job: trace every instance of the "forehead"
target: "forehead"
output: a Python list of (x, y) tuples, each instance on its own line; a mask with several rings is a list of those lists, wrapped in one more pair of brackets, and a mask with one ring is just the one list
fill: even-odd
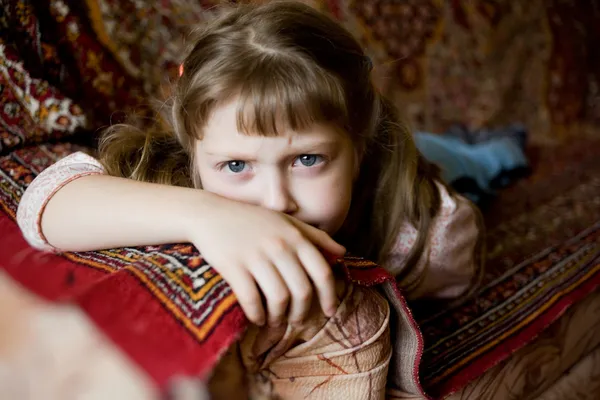
[(331, 124), (315, 123), (301, 130), (294, 130), (287, 128), (285, 123), (280, 123), (279, 135), (266, 137), (257, 133), (249, 132), (240, 132), (237, 121), (239, 106), (239, 102), (236, 98), (215, 108), (202, 132), (202, 147), (212, 148), (216, 147), (223, 148), (233, 148), (237, 150), (248, 150), (253, 144), (271, 141), (284, 142), (289, 146), (303, 146), (321, 143), (329, 143), (349, 140), (348, 134)]

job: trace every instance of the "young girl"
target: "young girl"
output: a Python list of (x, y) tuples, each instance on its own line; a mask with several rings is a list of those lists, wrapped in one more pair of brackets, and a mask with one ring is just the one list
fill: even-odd
[[(468, 292), (479, 272), (480, 230), (476, 211), (465, 198), (451, 194), (437, 178), (436, 171), (419, 154), (408, 130), (400, 121), (393, 106), (375, 90), (371, 78), (371, 63), (350, 33), (317, 11), (298, 3), (276, 2), (257, 6), (239, 6), (225, 11), (212, 23), (198, 31), (171, 98), (168, 122), (163, 119), (149, 130), (121, 124), (108, 129), (100, 145), (100, 161), (81, 153), (73, 154), (41, 173), (24, 193), (17, 218), (24, 235), (33, 247), (53, 251), (77, 251), (191, 241), (231, 286), (249, 320), (255, 324), (219, 366), (213, 380), (213, 391), (224, 396), (228, 389), (240, 390), (231, 381), (246, 374), (263, 378), (250, 380), (250, 390), (290, 397), (312, 393), (309, 376), (329, 376), (327, 385), (319, 385), (318, 397), (326, 398), (382, 396), (391, 355), (388, 302), (374, 290), (354, 286), (335, 277), (328, 261), (349, 252), (378, 262), (395, 276), (408, 297), (454, 298)], [(334, 340), (335, 332), (357, 328), (361, 333), (358, 344)], [(346, 365), (342, 389), (331, 371), (331, 362)], [(303, 368), (310, 370), (303, 379), (282, 379), (290, 369), (297, 375)], [(219, 385), (220, 371), (226, 371), (228, 385)]]

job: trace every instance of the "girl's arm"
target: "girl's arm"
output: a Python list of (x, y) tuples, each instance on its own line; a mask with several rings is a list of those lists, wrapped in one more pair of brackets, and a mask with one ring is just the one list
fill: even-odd
[(185, 228), (191, 217), (191, 211), (184, 208), (202, 209), (203, 200), (208, 194), (203, 191), (145, 183), (106, 175), (103, 167), (95, 158), (80, 152), (66, 157), (42, 172), (29, 186), (21, 200), (17, 214), (17, 220), (25, 237), (32, 246), (43, 250), (66, 251), (86, 251), (110, 248), (182, 242), (188, 240)]
[(41, 217), (41, 231), (50, 245), (63, 251), (86, 251), (110, 248), (185, 242), (190, 241), (190, 233), (192, 221), (197, 214), (208, 212), (206, 198), (210, 196), (207, 192), (193, 189), (167, 186), (136, 181), (104, 175), (89, 175), (72, 181), (56, 192), (48, 202)]
[(18, 211), (18, 222), (30, 243), (47, 243), (57, 251), (81, 251), (120, 247), (180, 242), (191, 242), (201, 251), (203, 256), (230, 284), (248, 318), (259, 325), (265, 322), (265, 311), (262, 305), (261, 291), (267, 301), (269, 323), (278, 324), (287, 314), (292, 323), (301, 322), (310, 307), (313, 284), (316, 289), (322, 307), (326, 315), (334, 314), (337, 302), (331, 268), (319, 249), (335, 257), (343, 255), (345, 250), (325, 233), (286, 215), (255, 206), (226, 199), (202, 190), (146, 183), (104, 175), (102, 167), (90, 156), (86, 161), (77, 163), (72, 159), (65, 159), (41, 173), (32, 183), (24, 195)]

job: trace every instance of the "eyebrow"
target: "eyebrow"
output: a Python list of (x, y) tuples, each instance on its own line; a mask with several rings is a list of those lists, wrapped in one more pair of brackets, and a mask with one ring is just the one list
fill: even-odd
[[(302, 144), (290, 148), (288, 152), (296, 154), (307, 154), (328, 147), (329, 149), (333, 149), (339, 147), (339, 143), (335, 140), (325, 140), (317, 142)], [(237, 159), (251, 161), (255, 161), (254, 154), (245, 154), (239, 150), (221, 149), (217, 148), (211, 149), (210, 148), (205, 150), (205, 154), (212, 156), (223, 157), (231, 159)]]
[(250, 155), (246, 154), (238, 153), (222, 152), (224, 153), (216, 152), (208, 152), (208, 151), (204, 153), (206, 154), (215, 157), (228, 159), (229, 160), (240, 160), (254, 162), (256, 161), (254, 155)]

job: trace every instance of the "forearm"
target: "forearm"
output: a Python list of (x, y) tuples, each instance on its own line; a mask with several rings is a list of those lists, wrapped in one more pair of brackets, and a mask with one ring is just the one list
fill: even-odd
[(191, 216), (192, 208), (200, 208), (210, 194), (200, 190), (168, 186), (146, 183), (103, 175), (91, 175), (74, 180), (63, 187), (49, 200), (42, 215), (41, 224), (43, 234), (50, 245), (63, 251), (84, 251), (120, 247), (181, 242), (188, 241), (187, 229)]

